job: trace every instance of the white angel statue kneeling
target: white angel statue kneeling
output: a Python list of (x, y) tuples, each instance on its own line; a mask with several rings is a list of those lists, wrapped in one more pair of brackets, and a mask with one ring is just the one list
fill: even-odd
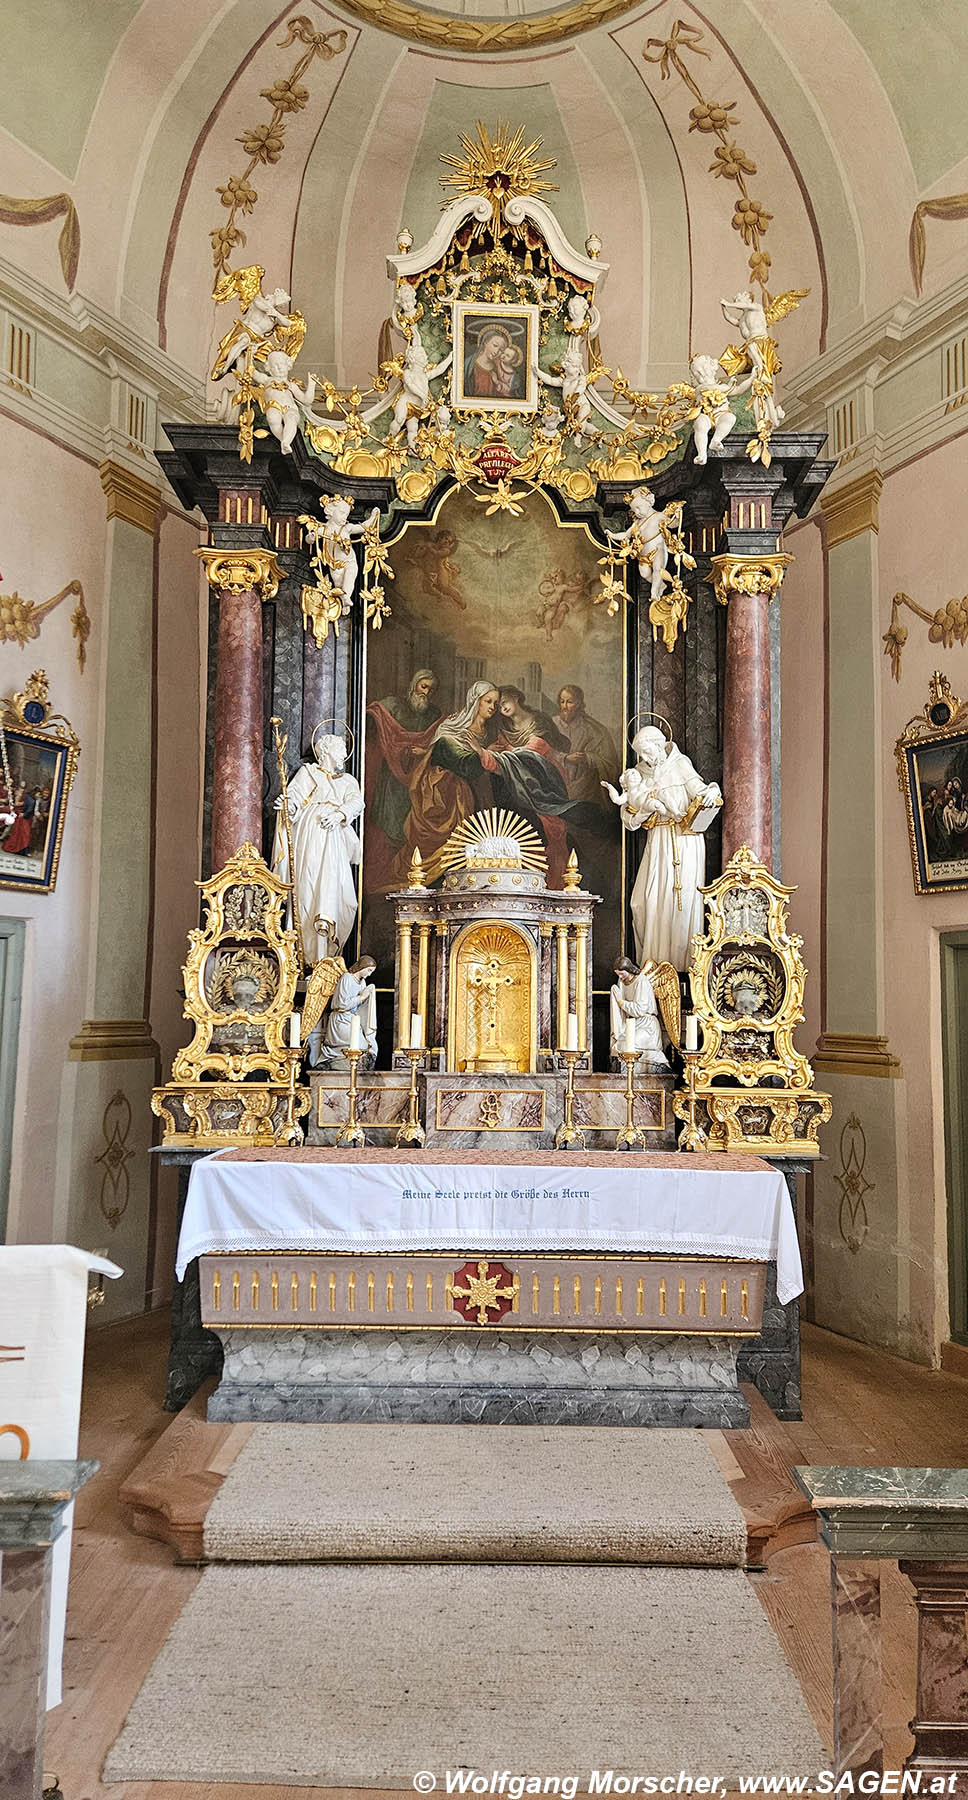
[(680, 993), (678, 975), (670, 963), (646, 961), (640, 969), (629, 957), (620, 957), (613, 966), (616, 980), (610, 991), (610, 1049), (612, 1058), (617, 1061), (622, 1052), (637, 1051), (639, 1064), (655, 1069), (669, 1068), (663, 1047), (661, 1017), (671, 1042), (677, 1046), (680, 1034)]
[(357, 884), (353, 870), (360, 860), (361, 844), (353, 823), (363, 813), (364, 801), (358, 782), (343, 770), (348, 750), (342, 737), (320, 734), (318, 728), (313, 737), (315, 764), (302, 764), (288, 784), (285, 802), (288, 806), (294, 865), (290, 873), (282, 794), (276, 801), (277, 818), (272, 869), (281, 880), (293, 883), (299, 913), (305, 959), (309, 964), (339, 953), (351, 932), (357, 912)]
[[(361, 1049), (361, 1067), (368, 1070), (374, 1066), (377, 1054), (376, 1013), (376, 990), (369, 978), (375, 972), (376, 964), (372, 956), (364, 955), (348, 970), (342, 957), (324, 957), (313, 968), (308, 977), (302, 1017), (302, 1042), (311, 1066), (325, 1066), (331, 1069), (348, 1068), (347, 1049)], [(332, 1006), (323, 1023), (324, 1014), (330, 1001)]]
[(647, 726), (636, 733), (631, 743), (637, 765), (622, 774), (618, 790), (605, 780), (601, 784), (620, 811), (622, 821), (628, 831), (642, 829), (648, 834), (630, 900), (637, 961), (670, 962), (679, 972), (689, 968), (692, 937), (704, 929), (702, 890), (705, 873), (705, 848), (703, 834), (723, 803), (720, 788), (701, 777), (690, 760), (657, 726)]

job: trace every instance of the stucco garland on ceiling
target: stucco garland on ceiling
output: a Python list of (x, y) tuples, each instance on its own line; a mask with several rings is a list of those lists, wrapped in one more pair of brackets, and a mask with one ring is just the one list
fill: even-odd
[(634, 10), (642, 0), (577, 0), (554, 11), (530, 17), (457, 17), (401, 0), (338, 0), (341, 9), (368, 23), (413, 41), (475, 54), (529, 49), (556, 42), (592, 29)]

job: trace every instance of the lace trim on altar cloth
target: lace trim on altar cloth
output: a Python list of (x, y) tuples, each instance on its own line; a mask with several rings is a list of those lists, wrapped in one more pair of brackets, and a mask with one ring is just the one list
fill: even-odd
[(206, 1237), (196, 1245), (186, 1245), (185, 1264), (198, 1255), (240, 1252), (276, 1253), (299, 1252), (384, 1254), (441, 1251), (470, 1254), (469, 1245), (489, 1252), (543, 1250), (579, 1253), (598, 1250), (619, 1250), (630, 1255), (649, 1253), (702, 1256), (707, 1259), (722, 1256), (758, 1261), (775, 1260), (777, 1245), (762, 1238), (719, 1238), (713, 1243), (706, 1234), (644, 1235), (633, 1241), (635, 1234), (598, 1231), (579, 1241), (555, 1233), (532, 1230), (519, 1234), (506, 1231), (497, 1233), (484, 1231), (458, 1237), (449, 1232), (414, 1232), (380, 1236), (329, 1232), (315, 1235), (289, 1235), (283, 1243), (272, 1233), (254, 1231)]

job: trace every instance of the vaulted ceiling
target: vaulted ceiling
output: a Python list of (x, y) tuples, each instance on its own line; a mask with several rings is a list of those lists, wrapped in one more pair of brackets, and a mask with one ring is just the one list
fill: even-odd
[[(783, 333), (787, 368), (804, 363), (915, 291), (909, 258), (909, 228), (919, 200), (968, 190), (960, 77), (968, 55), (968, 11), (960, 0), (726, 0), (713, 7), (686, 0), (561, 0), (552, 9), (536, 0), (293, 0), (98, 0), (93, 8), (52, 0), (37, 9), (2, 0), (5, 54), (0, 76), (4, 189), (16, 201), (69, 193), (77, 210), (81, 243), (75, 302), (96, 301), (196, 375), (206, 367), (217, 322), (210, 301), (214, 234), (228, 227), (246, 238), (224, 246), (234, 262), (258, 259), (307, 313), (309, 365), (341, 380), (370, 374), (389, 298), (384, 259), (403, 224), (419, 239), (429, 234), (442, 199), (439, 160), (476, 121), (521, 123), (557, 163), (552, 203), (574, 242), (596, 230), (611, 268), (602, 296), (604, 354), (634, 379), (672, 379), (691, 351), (720, 343), (719, 297), (747, 284), (750, 251), (771, 255), (770, 285), (812, 290)], [(60, 285), (56, 226), (23, 230), (16, 218), (0, 224), (0, 254), (50, 286)], [(924, 275), (926, 296), (950, 280), (968, 252), (968, 226), (954, 218), (933, 229)]]

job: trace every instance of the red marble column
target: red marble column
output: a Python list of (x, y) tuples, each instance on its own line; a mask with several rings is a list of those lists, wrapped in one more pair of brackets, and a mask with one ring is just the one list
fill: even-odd
[(198, 552), (205, 564), (208, 581), (219, 596), (218, 662), (216, 671), (212, 819), (212, 870), (219, 871), (247, 840), (261, 850), (263, 741), (262, 602), (275, 594), (285, 573), (271, 550), (224, 550), (209, 548)]
[(718, 599), (728, 607), (725, 672), (723, 759), (723, 858), (725, 862), (745, 843), (767, 867), (772, 867), (772, 775), (770, 637), (769, 607), (790, 557), (774, 554), (762, 557), (723, 555), (713, 558), (712, 571)]

